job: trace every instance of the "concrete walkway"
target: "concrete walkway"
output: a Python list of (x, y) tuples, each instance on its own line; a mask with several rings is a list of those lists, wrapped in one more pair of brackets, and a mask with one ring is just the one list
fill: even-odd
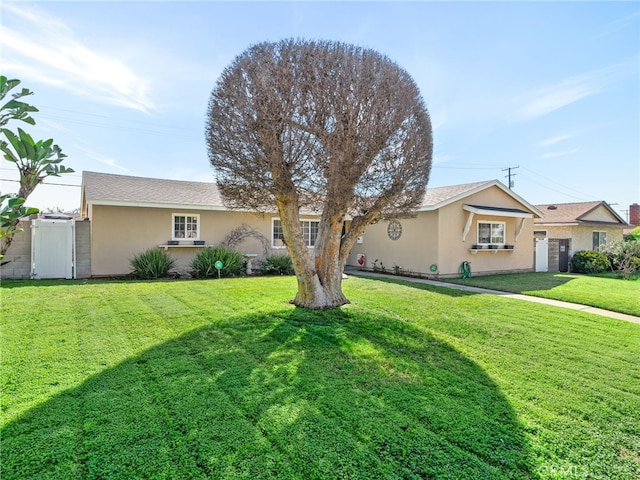
[(633, 323), (640, 324), (640, 317), (606, 310), (579, 304), (525, 295), (456, 284), (437, 281), (427, 279), (407, 277), (356, 270), (345, 270), (346, 275), (364, 276), (374, 278), (386, 278), (419, 283), (440, 287), (464, 291), (481, 294), (489, 294), (498, 295), (503, 297), (510, 298), (560, 307), (608, 317)]

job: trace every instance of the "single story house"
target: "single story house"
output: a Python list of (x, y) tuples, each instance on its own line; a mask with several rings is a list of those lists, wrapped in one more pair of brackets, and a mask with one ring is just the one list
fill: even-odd
[(533, 271), (533, 245), (532, 239), (533, 221), (543, 216), (539, 210), (497, 180), (427, 189), (421, 206), (413, 218), (377, 222), (369, 226), (362, 237), (352, 250), (348, 265), (361, 265), (371, 269), (410, 273), (438, 277), (459, 276), (463, 262), (469, 262), (473, 275), (482, 274)]
[(84, 171), (82, 181), (81, 212), (89, 218), (91, 227), (92, 276), (109, 276), (122, 275), (131, 272), (130, 260), (136, 255), (150, 248), (164, 248), (177, 260), (177, 270), (187, 272), (191, 261), (199, 249), (220, 244), (233, 232), (244, 226), (243, 242), (235, 246), (240, 252), (262, 258), (277, 250), (283, 249), (275, 238), (279, 225), (271, 216), (259, 215), (253, 212), (226, 209), (215, 183), (168, 180), (99, 173)]
[(600, 250), (602, 246), (622, 240), (624, 229), (630, 227), (605, 201), (593, 201), (591, 202), (564, 203), (539, 205), (535, 207), (542, 212), (544, 216), (534, 220), (534, 238), (540, 239), (545, 238), (549, 239), (549, 269), (563, 272), (568, 271), (570, 259), (575, 252), (585, 250)]
[[(215, 183), (167, 180), (90, 172), (83, 172), (81, 211), (90, 220), (91, 236), (91, 276), (123, 275), (131, 271), (130, 262), (133, 256), (150, 248), (164, 248), (178, 260), (178, 269), (186, 271), (197, 250), (235, 238), (235, 247), (250, 258), (260, 259), (272, 253), (284, 252), (280, 220), (276, 215), (226, 209)], [(369, 226), (353, 249), (347, 265), (371, 268), (376, 260), (391, 272), (396, 266), (407, 272), (438, 276), (457, 276), (463, 261), (471, 262), (473, 273), (532, 271), (533, 267), (533, 221), (541, 216), (541, 212), (498, 181), (494, 180), (456, 186), (428, 189), (422, 205), (413, 218), (379, 222)], [(319, 218), (310, 214), (301, 216), (304, 234), (310, 248), (314, 246)]]

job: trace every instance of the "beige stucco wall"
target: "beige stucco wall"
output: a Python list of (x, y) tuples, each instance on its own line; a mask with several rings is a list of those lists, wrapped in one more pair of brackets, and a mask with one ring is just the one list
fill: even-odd
[(618, 219), (604, 206), (600, 205), (599, 207), (585, 215), (581, 216), (581, 220), (588, 221), (611, 222), (618, 222)]
[[(270, 241), (271, 237), (271, 216), (237, 212), (110, 206), (90, 205), (89, 210), (92, 230), (91, 241), (92, 260), (91, 271), (93, 276), (123, 275), (131, 272), (130, 259), (149, 248), (157, 248), (172, 238), (172, 214), (200, 215), (200, 239), (205, 241), (207, 245), (219, 245), (230, 232), (244, 223), (256, 229)], [(189, 271), (188, 265), (201, 247), (187, 246), (189, 247), (169, 247), (168, 251), (178, 260), (176, 270), (184, 273)], [(254, 253), (259, 255), (258, 260), (264, 256), (264, 250), (259, 240), (250, 237), (236, 248), (243, 253)]]
[[(533, 246), (530, 240), (533, 234), (533, 218), (525, 219), (523, 228), (516, 242), (515, 237), (521, 222), (521, 218), (476, 214), (473, 218), (471, 227), (464, 241), (462, 235), (469, 213), (462, 208), (466, 204), (506, 208), (525, 209), (521, 203), (497, 187), (492, 187), (466, 198), (450, 204), (441, 209), (440, 219), (440, 240), (439, 265), (441, 274), (449, 276), (458, 274), (461, 262), (466, 260), (471, 263), (472, 274), (483, 274), (513, 271), (525, 271), (533, 269)], [(478, 240), (478, 222), (505, 222), (505, 243), (514, 246), (513, 250), (505, 250), (491, 251), (484, 249), (473, 253), (470, 249)]]
[[(462, 237), (469, 213), (462, 208), (465, 204), (524, 209), (518, 201), (497, 187), (493, 187), (441, 208), (437, 211), (419, 212), (415, 218), (400, 220), (403, 227), (402, 237), (394, 242), (387, 235), (388, 222), (382, 222), (368, 227), (363, 237), (363, 243), (354, 245), (348, 262), (349, 266), (358, 266), (356, 262), (357, 253), (364, 253), (366, 257), (366, 267), (370, 269), (374, 260), (378, 259), (392, 272), (395, 264), (411, 272), (426, 275), (432, 274), (429, 267), (435, 263), (438, 267), (437, 274), (441, 276), (455, 276), (459, 274), (460, 264), (465, 260), (471, 262), (473, 274), (514, 271), (529, 271), (533, 269), (533, 245), (531, 241), (533, 233), (533, 219), (525, 219), (525, 225), (516, 243), (515, 237), (521, 218), (480, 215), (474, 215), (471, 227), (464, 241)], [(496, 221), (505, 223), (506, 243), (516, 247), (511, 251), (479, 251), (474, 254), (470, 251), (472, 245), (477, 243), (478, 222)]]
[(391, 240), (387, 233), (389, 222), (383, 221), (369, 226), (362, 237), (363, 242), (354, 246), (349, 257), (348, 265), (357, 266), (357, 254), (364, 253), (366, 257), (366, 267), (371, 269), (375, 260), (379, 260), (389, 271), (393, 271), (393, 266), (398, 266), (405, 270), (417, 273), (429, 272), (429, 265), (438, 262), (438, 212), (421, 212), (414, 218), (398, 220), (402, 226), (402, 233), (399, 239)]
[(537, 229), (545, 228), (548, 232), (548, 238), (561, 239), (570, 238), (572, 239), (570, 255), (582, 250), (591, 250), (593, 246), (593, 231), (602, 231), (607, 232), (607, 244), (614, 243), (623, 239), (623, 228), (619, 227), (591, 226), (545, 226)]

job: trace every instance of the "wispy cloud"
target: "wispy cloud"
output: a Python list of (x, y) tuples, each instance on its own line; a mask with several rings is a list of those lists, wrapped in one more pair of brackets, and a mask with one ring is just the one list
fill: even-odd
[(541, 155), (541, 158), (545, 159), (552, 158), (562, 157), (565, 156), (572, 155), (578, 152), (580, 150), (577, 148), (566, 151), (556, 152), (551, 152)]
[(523, 106), (518, 111), (516, 115), (518, 119), (526, 121), (541, 117), (561, 108), (576, 102), (601, 91), (594, 85), (590, 84), (587, 79), (567, 79), (556, 85), (544, 88), (532, 93), (532, 98)]
[(538, 147), (546, 147), (562, 142), (571, 138), (573, 137), (571, 135), (563, 134), (564, 135), (559, 135), (552, 137), (549, 138), (542, 141), (537, 144)]
[(23, 79), (55, 85), (60, 88), (105, 102), (131, 109), (147, 112), (156, 108), (148, 96), (148, 82), (139, 76), (112, 53), (95, 51), (76, 38), (73, 31), (58, 19), (43, 11), (33, 9), (22, 4), (8, 4), (3, 5), (3, 27), (0, 31), (0, 42), (3, 47), (3, 71), (18, 75)]
[(87, 158), (91, 159), (108, 166), (115, 170), (129, 174), (134, 174), (134, 172), (119, 164), (115, 159), (111, 158), (98, 154), (91, 150), (79, 145), (75, 145), (74, 148), (84, 153)]
[(636, 27), (638, 23), (638, 18), (640, 15), (640, 11), (636, 11), (626, 16), (607, 23), (602, 26), (599, 33), (596, 37), (602, 37), (610, 35), (616, 33), (621, 30), (631, 27)]
[(613, 65), (583, 74), (566, 78), (554, 84), (545, 86), (522, 95), (520, 101), (521, 106), (516, 110), (515, 116), (516, 120), (525, 121), (536, 119), (591, 96), (603, 92), (618, 78), (634, 66), (637, 59)]

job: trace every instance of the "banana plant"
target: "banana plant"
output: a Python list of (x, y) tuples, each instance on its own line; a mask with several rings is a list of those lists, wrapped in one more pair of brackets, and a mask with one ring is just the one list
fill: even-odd
[(8, 79), (5, 75), (0, 75), (0, 102), (4, 102), (6, 95), (12, 96), (10, 100), (0, 105), (0, 132), (4, 138), (0, 138), (0, 150), (4, 155), (4, 159), (15, 164), (18, 169), (20, 188), (17, 196), (0, 195), (3, 204), (1, 217), (2, 229), (0, 255), (4, 255), (12, 241), (14, 234), (20, 231), (18, 227), (19, 220), (34, 210), (24, 206), (25, 201), (38, 185), (42, 183), (46, 177), (75, 172), (73, 169), (65, 167), (61, 163), (66, 157), (58, 145), (54, 144), (52, 139), (35, 141), (30, 135), (20, 128), (15, 132), (6, 127), (9, 121), (20, 121), (30, 125), (35, 125), (35, 121), (31, 114), (39, 111), (36, 107), (22, 101), (21, 98), (34, 94), (28, 88), (22, 88), (19, 92), (9, 93), (22, 82), (17, 79)]
[[(20, 120), (31, 125), (35, 125), (35, 121), (29, 114), (40, 111), (36, 107), (17, 99), (33, 94), (30, 89), (24, 88), (19, 92), (11, 94), (12, 99), (0, 107), (0, 127), (6, 125), (9, 120)], [(21, 83), (19, 79), (9, 79), (5, 76), (0, 76), (0, 101), (4, 100), (5, 97), (10, 91)]]
[(26, 199), (47, 176), (58, 176), (65, 173), (73, 173), (73, 169), (60, 165), (66, 156), (57, 145), (53, 144), (53, 139), (34, 141), (32, 137), (22, 129), (18, 128), (18, 135), (3, 127), (2, 132), (8, 141), (0, 140), (0, 148), (6, 160), (17, 165), (20, 175), (20, 186), (19, 197)]
[[(26, 199), (10, 194), (0, 195), (0, 205), (2, 205), (0, 212), (0, 237), (2, 244), (0, 251), (0, 259), (2, 259), (8, 248), (15, 233), (20, 233), (24, 229), (18, 228), (19, 222), (22, 218), (26, 218), (31, 215), (39, 213), (38, 208), (28, 207), (24, 205)], [(5, 261), (0, 264), (5, 264)]]

